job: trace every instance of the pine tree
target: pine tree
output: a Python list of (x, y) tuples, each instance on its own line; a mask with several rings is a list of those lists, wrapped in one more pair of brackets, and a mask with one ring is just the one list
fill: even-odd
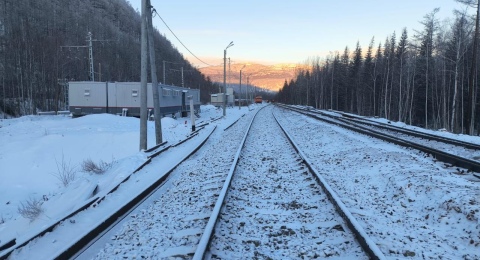
[(408, 42), (407, 30), (408, 29), (404, 28), (399, 42), (397, 47), (396, 54), (396, 58), (398, 62), (399, 67), (398, 98), (398, 121), (404, 122), (403, 121), (405, 118), (404, 112), (404, 108), (406, 105), (404, 102), (406, 101), (405, 97), (404, 88), (404, 71), (406, 55)]
[(363, 59), (362, 54), (362, 50), (359, 42), (357, 42), (356, 48), (353, 57), (351, 61), (349, 70), (350, 76), (350, 82), (349, 86), (351, 86), (351, 95), (350, 97), (351, 101), (350, 111), (359, 114), (363, 114), (363, 109), (359, 106), (363, 106), (362, 98), (363, 92), (361, 89), (361, 82)]

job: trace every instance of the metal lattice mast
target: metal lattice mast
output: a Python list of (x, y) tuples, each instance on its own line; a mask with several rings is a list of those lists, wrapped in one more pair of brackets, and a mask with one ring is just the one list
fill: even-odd
[(95, 73), (94, 69), (93, 50), (93, 42), (107, 42), (111, 40), (96, 40), (92, 39), (93, 35), (91, 32), (88, 32), (87, 37), (88, 44), (87, 45), (75, 46), (59, 46), (62, 48), (88, 48), (88, 52), (89, 52), (88, 56), (89, 62), (89, 76), (91, 81), (94, 81), (95, 79), (94, 75)]
[(90, 71), (90, 77), (91, 81), (95, 81), (94, 78), (94, 69), (93, 52), (92, 35), (91, 31), (90, 33), (89, 31), (87, 35), (88, 40), (89, 56), (90, 68), (89, 73)]

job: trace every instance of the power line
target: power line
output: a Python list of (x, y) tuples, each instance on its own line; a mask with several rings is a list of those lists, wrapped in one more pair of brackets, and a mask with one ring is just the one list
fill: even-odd
[(205, 62), (199, 58), (186, 47), (183, 43), (170, 28), (163, 19), (158, 13), (155, 8), (152, 7), (152, 12), (154, 12), (161, 20), (169, 30), (181, 44), (186, 50), (198, 60), (203, 63), (209, 66), (214, 66)]

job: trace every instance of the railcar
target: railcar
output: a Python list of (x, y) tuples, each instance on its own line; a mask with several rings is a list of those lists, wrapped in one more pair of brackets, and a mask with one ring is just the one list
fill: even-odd
[(256, 104), (257, 103), (262, 103), (262, 96), (256, 96), (254, 100)]
[[(82, 81), (80, 82), (69, 82), (68, 90), (69, 96), (69, 109), (73, 116), (76, 117), (90, 114), (107, 113), (119, 115), (140, 117), (140, 82), (102, 82)], [(189, 97), (193, 99), (195, 113), (200, 111), (200, 91), (197, 89), (192, 89), (162, 84), (158, 84), (161, 112), (162, 116), (180, 113), (183, 117), (188, 113), (190, 104)], [(151, 116), (154, 113), (152, 84), (150, 82), (147, 86), (147, 107)]]

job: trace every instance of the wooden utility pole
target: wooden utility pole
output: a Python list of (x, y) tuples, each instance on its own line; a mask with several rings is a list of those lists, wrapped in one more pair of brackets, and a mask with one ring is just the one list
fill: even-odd
[(7, 11), (6, 12), (7, 7), (6, 4), (6, 0), (4, 2), (4, 9), (3, 22), (3, 26), (4, 26), (2, 47), (3, 55), (2, 79), (3, 97), (3, 118), (6, 119), (6, 89), (5, 85), (6, 67), (6, 36), (6, 31), (5, 27)]
[(147, 150), (147, 74), (148, 56), (147, 33), (147, 13), (149, 10), (147, 7), (147, 0), (142, 0), (141, 5), (141, 61), (141, 77), (140, 100), (140, 146), (140, 150)]
[(153, 97), (154, 107), (155, 131), (156, 143), (157, 145), (162, 143), (161, 113), (160, 103), (157, 74), (156, 73), (156, 64), (154, 42), (154, 34), (152, 22), (152, 16), (153, 8), (151, 4), (150, 0), (147, 0), (148, 8), (147, 19), (148, 17), (148, 45), (150, 62), (152, 85)]

